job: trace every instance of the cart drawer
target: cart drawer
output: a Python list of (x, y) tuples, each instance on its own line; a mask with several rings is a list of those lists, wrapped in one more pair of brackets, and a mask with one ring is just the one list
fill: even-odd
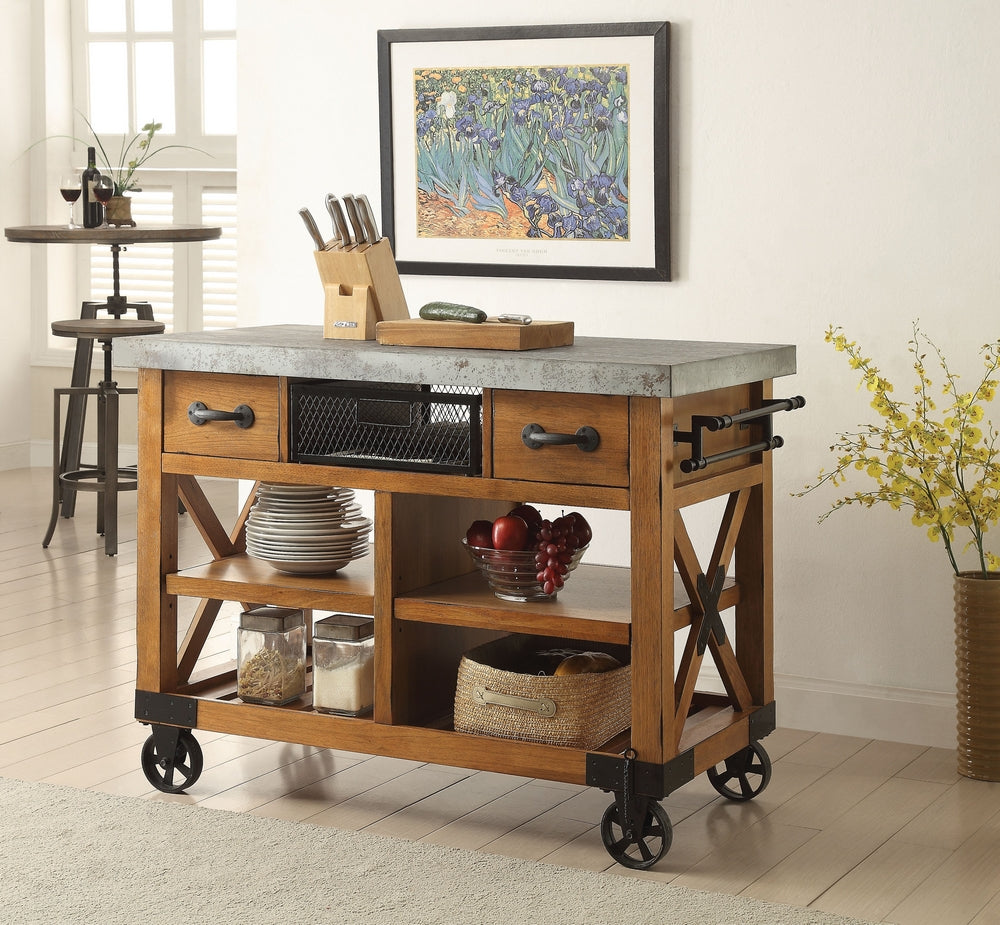
[[(495, 477), (539, 481), (624, 487), (629, 484), (628, 400), (626, 396), (583, 395), (567, 393), (547, 393), (520, 391), (498, 391), (493, 393), (493, 470)], [(543, 443), (535, 449), (525, 444), (525, 428), (533, 425), (536, 434), (530, 441), (563, 440), (568, 442)], [(597, 433), (597, 443), (593, 449), (582, 449), (575, 440), (586, 441), (589, 432)]]
[[(165, 375), (164, 400), (164, 448), (165, 452), (274, 461), (279, 460), (279, 390), (277, 378), (226, 374), (171, 372)], [(212, 420), (202, 423), (193, 422), (188, 411), (195, 402), (209, 411), (232, 412), (244, 406), (252, 410), (252, 422), (248, 427), (226, 420)], [(247, 421), (245, 413), (241, 424), (246, 425)]]

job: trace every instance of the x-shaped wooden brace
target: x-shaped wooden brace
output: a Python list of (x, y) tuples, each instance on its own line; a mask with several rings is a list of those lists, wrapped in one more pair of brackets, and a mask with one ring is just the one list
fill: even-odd
[[(199, 531), (214, 559), (220, 559), (245, 550), (244, 525), (255, 497), (257, 484), (253, 487), (232, 531), (227, 532), (195, 478), (189, 475), (180, 475), (177, 481), (179, 494), (192, 521)], [(178, 651), (178, 678), (182, 684), (189, 680), (222, 606), (223, 600), (205, 599), (200, 602)], [(250, 606), (244, 602), (245, 610)]]
[[(675, 749), (679, 744), (685, 720), (690, 709), (700, 668), (706, 648), (710, 650), (733, 707), (740, 713), (752, 707), (752, 697), (724, 628), (719, 611), (719, 603), (725, 584), (726, 571), (730, 563), (750, 497), (750, 488), (745, 488), (730, 494), (719, 530), (707, 573), (702, 570), (680, 511), (675, 511), (674, 538), (674, 560), (692, 605), (701, 612), (693, 618), (675, 681)], [(710, 585), (707, 574), (715, 576)]]
[(724, 585), (726, 572), (724, 567), (720, 565), (716, 570), (715, 577), (710, 587), (705, 574), (698, 574), (697, 579), (698, 596), (704, 611), (701, 621), (701, 625), (696, 642), (696, 650), (699, 657), (703, 656), (709, 641), (710, 636), (714, 634), (716, 645), (726, 643), (726, 631), (718, 607)]

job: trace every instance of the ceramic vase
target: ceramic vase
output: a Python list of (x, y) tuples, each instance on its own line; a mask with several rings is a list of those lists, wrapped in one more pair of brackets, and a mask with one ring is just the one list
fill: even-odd
[(980, 572), (966, 572), (955, 576), (955, 612), (956, 646), (958, 770), (963, 776), (980, 780), (1000, 781), (1000, 573), (990, 573), (985, 579)]

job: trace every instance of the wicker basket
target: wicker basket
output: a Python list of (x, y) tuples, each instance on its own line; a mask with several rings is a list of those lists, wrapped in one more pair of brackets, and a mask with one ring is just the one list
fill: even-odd
[[(454, 729), (461, 732), (585, 749), (597, 748), (631, 726), (631, 669), (627, 647), (568, 642), (564, 639), (512, 635), (470, 650), (460, 661), (455, 698)], [(510, 669), (525, 663), (525, 653), (544, 648), (571, 648), (608, 652), (623, 662), (623, 667), (609, 672), (560, 676), (530, 674)]]

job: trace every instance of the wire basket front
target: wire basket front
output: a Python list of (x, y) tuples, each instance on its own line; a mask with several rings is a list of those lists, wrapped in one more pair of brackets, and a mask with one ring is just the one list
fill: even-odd
[(482, 472), (482, 391), (453, 386), (360, 386), (346, 381), (296, 382), (291, 387), (291, 460), (298, 462), (478, 475)]

